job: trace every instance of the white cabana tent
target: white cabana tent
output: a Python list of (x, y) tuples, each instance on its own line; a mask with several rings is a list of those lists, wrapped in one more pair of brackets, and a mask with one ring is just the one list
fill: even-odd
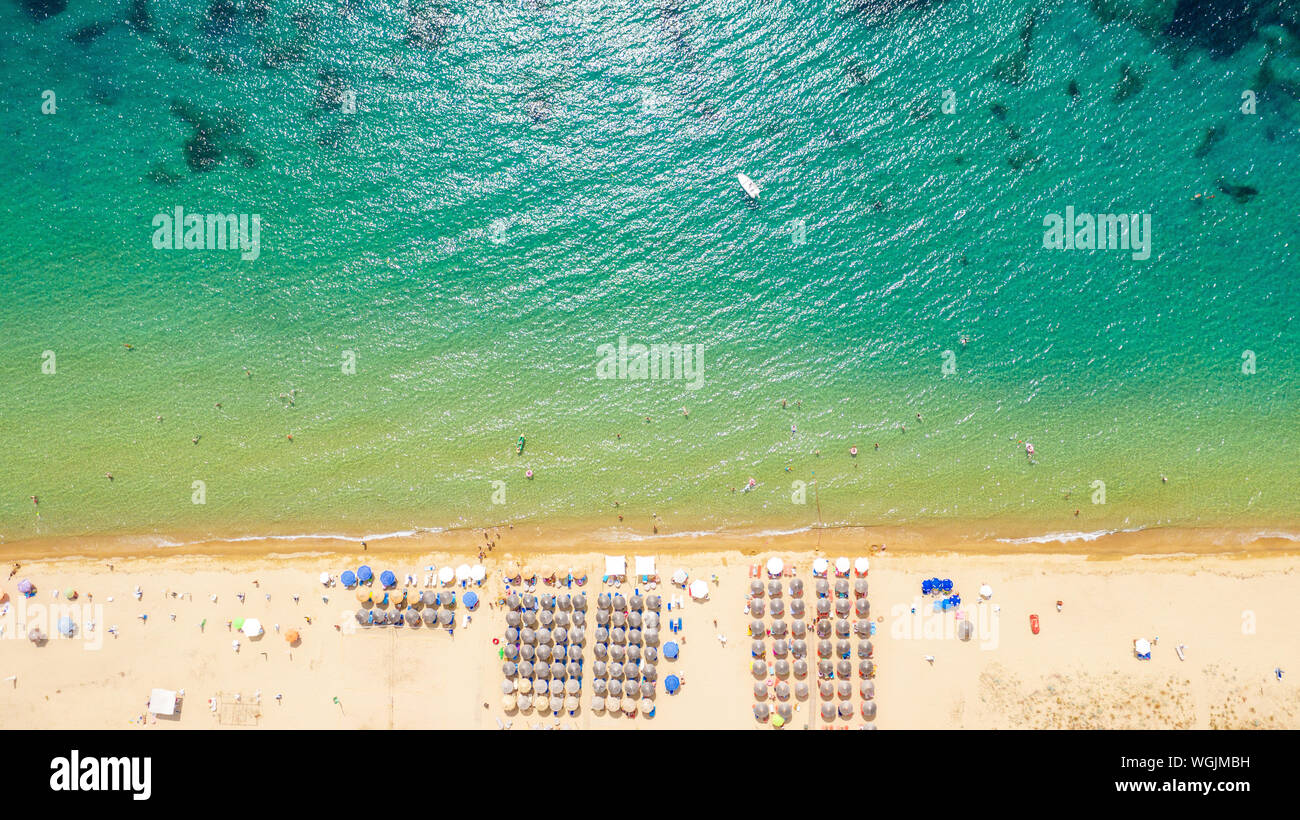
[(644, 556), (635, 556), (635, 574), (638, 576), (654, 576), (656, 573), (656, 563), (654, 557)]
[(624, 556), (610, 556), (608, 554), (605, 558), (605, 575), (612, 577), (622, 577), (626, 575), (626, 560)]
[(689, 591), (692, 598), (698, 600), (706, 600), (709, 596), (708, 583), (703, 580), (697, 580), (691, 583)]
[(174, 715), (176, 706), (177, 694), (175, 691), (162, 689), (158, 688), (154, 688), (151, 693), (148, 708), (149, 713), (161, 715)]

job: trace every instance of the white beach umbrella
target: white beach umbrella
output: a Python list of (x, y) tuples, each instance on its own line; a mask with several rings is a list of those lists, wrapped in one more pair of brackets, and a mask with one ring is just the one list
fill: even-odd
[(855, 572), (859, 575), (866, 575), (869, 570), (869, 560), (865, 557), (857, 557), (854, 562), (854, 566)]
[(327, 586), (331, 583), (332, 578), (329, 572), (322, 572), (319, 577), (320, 583)]
[(457, 581), (466, 581), (470, 579), (471, 575), (471, 567), (467, 564), (462, 564), (455, 568), (454, 574)]
[(470, 576), (473, 581), (481, 581), (485, 579), (486, 575), (486, 569), (484, 565), (480, 564), (476, 564), (471, 567)]
[(813, 563), (813, 572), (817, 575), (823, 575), (827, 572), (828, 566), (828, 561), (824, 558), (816, 558)]
[(679, 568), (674, 573), (671, 579), (673, 583), (680, 586), (684, 586), (686, 584), (689, 577), (686, 570)]
[(849, 572), (850, 566), (849, 560), (845, 557), (836, 558), (835, 567), (836, 565), (836, 571), (841, 574), (846, 574)]
[(703, 600), (708, 598), (709, 594), (708, 586), (706, 582), (702, 580), (695, 580), (690, 586), (690, 593), (691, 597), (697, 600)]
[(979, 588), (979, 594), (981, 598), (987, 599), (991, 598), (993, 594), (993, 590), (991, 586), (986, 583)]
[(1146, 639), (1139, 638), (1134, 642), (1135, 649), (1138, 654), (1149, 654), (1151, 651), (1151, 643)]
[(254, 637), (262, 634), (264, 630), (261, 625), (259, 620), (255, 618), (246, 619), (241, 631), (249, 637)]
[(772, 557), (767, 563), (767, 570), (770, 576), (779, 576), (782, 572), (784, 568), (784, 564), (781, 558), (777, 557)]
[(448, 584), (454, 579), (455, 571), (449, 566), (442, 566), (438, 572), (438, 577), (441, 584)]

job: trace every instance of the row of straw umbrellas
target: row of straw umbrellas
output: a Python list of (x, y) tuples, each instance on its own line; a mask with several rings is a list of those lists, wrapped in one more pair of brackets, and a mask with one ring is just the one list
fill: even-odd
[(421, 612), (412, 608), (384, 610), (376, 609), (372, 610), (360, 609), (355, 613), (358, 624), (365, 626), (397, 625), (403, 623), (409, 626), (415, 626), (421, 623), (431, 627), (437, 625), (448, 627), (454, 624), (454, 615), (450, 610), (444, 609), (438, 610), (427, 608)]
[[(810, 608), (803, 599), (805, 588), (802, 578), (791, 578), (787, 585), (775, 577), (765, 582), (752, 578), (749, 585), (750, 628), (755, 719), (766, 722), (774, 712), (787, 722), (790, 718), (790, 700), (809, 701), (814, 684), (821, 702), (820, 711), (825, 721), (854, 717), (853, 655), (858, 659), (856, 666), (862, 717), (871, 722), (876, 716), (873, 650), (870, 634), (869, 586), (866, 577), (830, 579), (818, 577), (813, 582), (814, 597)], [(803, 618), (813, 616), (812, 634), (816, 636), (816, 684), (807, 680), (812, 669), (810, 665), (809, 626)], [(767, 613), (773, 619), (769, 628), (762, 619)], [(770, 655), (765, 638), (772, 637)]]

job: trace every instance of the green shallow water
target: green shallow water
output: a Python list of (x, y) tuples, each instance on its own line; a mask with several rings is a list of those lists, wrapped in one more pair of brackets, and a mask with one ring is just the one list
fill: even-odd
[[(1300, 106), (1286, 92), (1296, 39), (1274, 25), (1226, 50), (1168, 34), (1140, 17), (1101, 21), (1089, 3), (969, 3), (448, 3), (413, 21), (398, 4), (343, 16), (307, 5), (273, 4), (264, 22), (243, 8), (225, 26), (183, 3), (150, 3), (151, 31), (125, 24), (125, 7), (75, 8), (36, 23), (14, 3), (0, 8), (0, 74), (18, 97), (1, 111), (6, 233), (0, 264), (0, 536), (375, 533), (529, 520), (589, 521), (647, 531), (652, 512), (669, 531), (954, 522), (1006, 533), (1217, 525), (1287, 529), (1295, 520), (1300, 446), (1297, 353)], [(1042, 218), (1065, 210), (1152, 214), (1152, 257), (1042, 249)], [(235, 252), (154, 250), (151, 219), (180, 205), (191, 211), (260, 214), (261, 257), (243, 262)], [(599, 380), (597, 346), (618, 341), (703, 345), (703, 382)], [(214, 167), (192, 170), (184, 148), (198, 121), (213, 140)], [(1236, 109), (1265, 61), (1272, 68), (1254, 117)], [(748, 204), (735, 181), (742, 170), (765, 189), (759, 204)], [(1259, 191), (1243, 203), (1221, 192), (1219, 179)], [(356, 91), (356, 113), (333, 106), (337, 89)], [(1141, 87), (1116, 100), (1124, 64)], [(815, 482), (803, 504), (792, 501), (793, 481)], [(57, 92), (57, 114), (40, 113), (44, 88)], [(1093, 481), (1106, 482), (1106, 504), (1090, 504)], [(193, 481), (206, 482), (206, 504), (192, 504)], [(57, 373), (41, 373), (45, 350), (56, 353)], [(1241, 373), (1245, 350), (1256, 354), (1256, 373)], [(942, 112), (944, 90), (953, 89), (957, 113)], [(343, 373), (344, 351), (356, 353), (357, 373)], [(954, 351), (957, 372), (943, 374), (944, 351)], [(505, 504), (493, 504), (494, 481), (505, 481)], [(100, 20), (100, 36), (69, 37)]]

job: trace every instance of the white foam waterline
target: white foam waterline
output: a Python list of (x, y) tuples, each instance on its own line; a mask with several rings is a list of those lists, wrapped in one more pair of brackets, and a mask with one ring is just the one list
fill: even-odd
[(1076, 541), (1091, 542), (1110, 535), (1134, 533), (1143, 531), (1145, 528), (1140, 528), (1101, 530), (1087, 532), (1075, 531), (1055, 533), (1017, 538), (1000, 538), (996, 539), (999, 543), (1018, 544), (1068, 543)]

